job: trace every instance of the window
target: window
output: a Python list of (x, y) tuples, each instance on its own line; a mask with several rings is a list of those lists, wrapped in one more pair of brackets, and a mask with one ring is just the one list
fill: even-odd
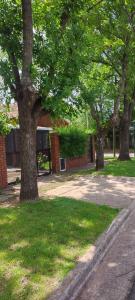
[(66, 171), (66, 159), (64, 158), (60, 158), (60, 171)]

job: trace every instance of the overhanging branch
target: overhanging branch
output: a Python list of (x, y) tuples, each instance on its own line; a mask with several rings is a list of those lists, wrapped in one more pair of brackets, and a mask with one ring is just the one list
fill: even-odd
[(108, 60), (108, 64), (112, 67), (113, 67), (116, 72), (120, 77), (121, 75), (121, 74), (117, 67), (116, 68), (115, 64), (109, 56), (104, 50), (103, 52), (105, 56), (106, 56)]

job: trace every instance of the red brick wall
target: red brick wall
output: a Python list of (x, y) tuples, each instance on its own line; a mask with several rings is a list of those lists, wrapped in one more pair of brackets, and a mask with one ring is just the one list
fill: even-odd
[(51, 119), (50, 115), (48, 114), (45, 115), (41, 117), (40, 118), (38, 122), (38, 126), (45, 127), (50, 127), (54, 128), (55, 127), (59, 127), (68, 126), (69, 124), (66, 120), (62, 119), (55, 120)]
[(72, 170), (70, 169), (80, 168), (86, 166), (88, 163), (88, 158), (85, 154), (85, 156), (76, 158), (68, 159), (66, 161), (66, 167), (67, 171)]
[(45, 115), (44, 115), (41, 117), (40, 118), (38, 122), (38, 126), (45, 127), (52, 127), (52, 122), (49, 114)]
[(7, 169), (6, 160), (5, 145), (5, 141), (4, 137), (0, 136), (0, 188), (5, 188), (7, 185)]

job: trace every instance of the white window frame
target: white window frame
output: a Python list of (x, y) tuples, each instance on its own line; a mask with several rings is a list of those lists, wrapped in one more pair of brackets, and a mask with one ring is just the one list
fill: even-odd
[[(59, 161), (60, 165), (60, 171), (62, 172), (66, 171), (66, 158), (64, 158), (60, 157)], [(65, 169), (61, 169), (61, 160), (64, 159), (65, 163)]]

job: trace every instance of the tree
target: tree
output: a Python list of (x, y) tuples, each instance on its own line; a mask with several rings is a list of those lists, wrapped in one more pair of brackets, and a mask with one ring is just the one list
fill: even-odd
[(91, 7), (89, 1), (83, 0), (79, 1), (63, 0), (54, 1), (26, 0), (17, 0), (13, 1), (9, 0), (3, 0), (0, 4), (0, 46), (3, 54), (0, 63), (0, 71), (4, 81), (5, 89), (10, 89), (11, 95), (18, 104), (21, 142), (21, 185), (20, 200), (34, 200), (38, 198), (36, 159), (36, 129), (39, 116), (44, 112), (44, 114), (49, 112), (54, 113), (61, 111), (67, 111), (71, 109), (71, 105), (67, 99), (73, 92), (76, 86), (80, 71), (84, 63), (84, 57), (86, 57), (85, 48), (86, 35), (85, 35), (87, 24), (86, 20), (90, 10), (102, 1), (91, 1), (92, 5)]
[(115, 81), (111, 68), (108, 66), (94, 64), (89, 66), (87, 72), (83, 73), (80, 79), (81, 83), (80, 93), (86, 107), (89, 107), (91, 115), (95, 123), (96, 131), (96, 170), (104, 168), (104, 139), (108, 129), (111, 125), (112, 121), (112, 117), (114, 112), (114, 100), (116, 92)]
[(134, 45), (135, 33), (135, 12), (135, 6), (133, 0), (126, 0), (110, 1), (103, 2), (99, 9), (95, 11), (95, 25), (94, 29), (95, 35), (95, 40), (98, 41), (93, 59), (95, 62), (110, 66), (114, 70), (118, 89), (115, 101), (114, 120), (114, 125), (119, 119), (120, 131), (120, 151), (119, 160), (125, 160), (129, 159), (129, 130), (130, 122), (135, 101), (135, 77), (134, 73), (135, 57)]
[(90, 134), (94, 134), (96, 131), (95, 123), (91, 115), (90, 108), (88, 106), (84, 106), (84, 102), (83, 105), (81, 102), (80, 106), (80, 110), (79, 110), (77, 115), (73, 115), (71, 118), (71, 123), (73, 127), (77, 127), (81, 129), (87, 133)]

